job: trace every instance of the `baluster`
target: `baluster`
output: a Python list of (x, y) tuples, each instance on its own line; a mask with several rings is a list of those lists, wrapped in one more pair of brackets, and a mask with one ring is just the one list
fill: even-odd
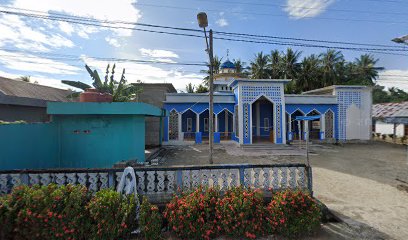
[(47, 173), (44, 173), (39, 175), (40, 177), (40, 181), (41, 185), (46, 186), (51, 183), (51, 174)]
[(249, 188), (252, 184), (251, 171), (253, 170), (249, 168), (245, 168), (247, 169), (244, 169), (244, 186), (245, 188)]
[(201, 170), (202, 182), (201, 181), (202, 186), (207, 187), (209, 187), (209, 179), (210, 171), (208, 170)]
[(8, 174), (0, 174), (0, 194), (4, 194), (8, 193), (8, 183), (7, 185)]
[(86, 187), (87, 185), (87, 173), (77, 173), (77, 178), (78, 184), (82, 185)]
[(158, 179), (157, 186), (157, 193), (161, 193), (164, 192), (165, 184), (164, 182), (165, 178), (165, 174), (164, 176), (165, 172), (163, 171), (158, 171), (156, 172), (157, 174), (157, 181)]
[(199, 173), (200, 174), (199, 170), (193, 170), (191, 171), (192, 175), (191, 173), (192, 177), (191, 175), (192, 181), (192, 188), (196, 188), (199, 187), (200, 183), (200, 177)]
[(99, 174), (98, 172), (100, 183), (101, 181), (100, 189), (103, 189), (108, 188), (108, 173), (106, 172), (100, 172)]
[(190, 175), (191, 171), (189, 170), (182, 170), (182, 171), (183, 190), (189, 190), (191, 187)]
[(287, 186), (287, 167), (282, 167), (281, 170), (281, 176), (280, 187), (281, 189), (285, 189)]
[(88, 174), (89, 178), (88, 177), (89, 185), (89, 189), (96, 192), (98, 189), (98, 174), (96, 173), (90, 173)]
[(303, 167), (299, 167), (298, 170), (298, 185), (301, 189), (305, 189), (306, 188), (305, 179), (305, 169)]
[[(113, 185), (117, 186), (114, 188), (116, 188), (120, 181), (123, 174), (123, 172), (117, 172), (115, 173), (116, 177), (115, 180), (115, 184)], [(138, 173), (136, 172), (135, 172), (136, 174)]]
[(259, 188), (261, 186), (260, 179), (260, 173), (261, 169), (259, 168), (255, 168), (253, 169), (254, 173), (253, 177), (254, 179), (254, 185), (252, 185), (256, 188)]
[(273, 190), (275, 190), (279, 189), (279, 169), (275, 167), (273, 168), (272, 169), (272, 186)]
[(168, 180), (167, 183), (167, 193), (172, 193), (176, 190), (174, 188), (175, 178), (175, 173), (177, 172), (173, 171), (166, 171), (167, 179)]
[(17, 186), (20, 186), (22, 184), (21, 179), (21, 174), (10, 174), (10, 178), (11, 188), (10, 190), (13, 190), (11, 189)]
[(226, 169), (221, 169), (220, 172), (221, 178), (222, 180), (221, 191), (226, 191), (228, 188), (228, 170)]
[(289, 170), (289, 186), (291, 189), (295, 189), (296, 187), (296, 168), (294, 167), (290, 167)]
[(240, 170), (234, 169), (230, 169), (229, 172), (231, 180), (230, 185), (230, 187), (237, 187), (239, 185), (238, 182), (238, 176), (237, 172)]
[(270, 168), (263, 168), (263, 176), (264, 180), (263, 185), (264, 190), (267, 191), (269, 190), (270, 180), (270, 173), (269, 175)]
[(154, 192), (155, 188), (155, 171), (146, 171), (147, 177), (147, 193), (151, 193)]
[(136, 171), (136, 175), (138, 179), (138, 181), (137, 188), (140, 194), (144, 194), (145, 192), (145, 171)]
[(39, 174), (29, 174), (29, 184), (32, 185), (36, 185), (40, 183), (39, 176)]
[(59, 173), (55, 174), (55, 181), (58, 186), (61, 186), (66, 184), (66, 177), (64, 173)]
[(213, 182), (213, 187), (215, 188), (219, 188), (219, 184), (218, 180), (219, 170), (215, 169), (213, 170), (211, 170), (210, 173), (211, 178)]
[(73, 185), (77, 184), (77, 178), (76, 173), (68, 173), (67, 172), (66, 177), (67, 184), (73, 184)]

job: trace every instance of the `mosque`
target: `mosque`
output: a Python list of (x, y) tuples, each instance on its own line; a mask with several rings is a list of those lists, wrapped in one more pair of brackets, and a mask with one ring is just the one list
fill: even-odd
[[(219, 73), (214, 76), (214, 142), (232, 140), (240, 144), (255, 144), (259, 143), (284, 144), (309, 137), (312, 141), (337, 142), (343, 142), (351, 140), (369, 140), (371, 136), (371, 117), (372, 95), (370, 87), (362, 86), (335, 85), (298, 94), (284, 94), (284, 86), (291, 80), (283, 79), (249, 79), (236, 72), (235, 64), (228, 60), (221, 64)], [(199, 144), (204, 139), (208, 139), (209, 131), (209, 98), (208, 93), (168, 93), (164, 102), (164, 107), (169, 114), (164, 120), (164, 142), (183, 141), (194, 141)], [(299, 116), (320, 116), (311, 121), (295, 120)]]

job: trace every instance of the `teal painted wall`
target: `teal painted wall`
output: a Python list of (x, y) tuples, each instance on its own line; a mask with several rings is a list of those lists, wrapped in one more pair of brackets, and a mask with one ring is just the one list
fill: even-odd
[(52, 123), (34, 123), (32, 124), (20, 124), (0, 125), (0, 170), (25, 169), (55, 168), (59, 166), (58, 147), (58, 136), (57, 125)]
[(144, 162), (145, 130), (145, 123), (144, 116), (136, 115), (102, 115), (98, 116), (94, 115), (59, 115), (54, 117), (53, 121), (57, 124), (60, 137), (60, 151), (61, 167), (66, 168), (107, 168), (111, 167), (116, 163), (125, 160), (136, 160), (139, 162)]

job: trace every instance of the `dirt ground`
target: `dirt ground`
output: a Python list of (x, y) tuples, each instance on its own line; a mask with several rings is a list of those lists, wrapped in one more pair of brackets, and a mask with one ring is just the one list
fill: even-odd
[[(363, 144), (327, 145), (315, 145), (311, 147), (311, 164), (313, 168), (313, 184), (315, 196), (329, 207), (343, 222), (324, 224), (322, 230), (309, 239), (408, 239), (408, 161), (406, 147), (401, 145), (396, 145), (380, 142), (372, 142)], [(214, 164), (229, 163), (270, 163), (305, 162), (305, 151), (297, 147), (275, 146), (271, 150), (253, 149), (242, 149), (231, 142), (227, 142), (220, 145), (216, 145), (214, 151)], [(164, 165), (191, 165), (208, 164), (208, 145), (189, 145), (187, 146), (166, 146), (169, 150), (164, 158)]]

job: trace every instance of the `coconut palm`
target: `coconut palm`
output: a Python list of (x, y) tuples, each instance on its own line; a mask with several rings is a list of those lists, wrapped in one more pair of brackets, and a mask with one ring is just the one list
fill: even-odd
[(364, 54), (357, 58), (355, 59), (354, 64), (353, 75), (360, 80), (360, 84), (373, 86), (375, 85), (375, 81), (378, 77), (378, 71), (385, 69), (382, 67), (377, 67), (375, 66), (379, 60), (380, 59), (375, 59), (372, 55), (368, 54)]
[(255, 55), (255, 59), (250, 63), (251, 75), (252, 78), (255, 79), (266, 79), (270, 78), (269, 72), (268, 61), (268, 56), (263, 54), (263, 52), (261, 52)]
[[(218, 74), (220, 71), (220, 69), (222, 58), (217, 57), (219, 56), (214, 56), (213, 59), (213, 74)], [(207, 75), (203, 80), (203, 82), (204, 86), (208, 86), (209, 77), (210, 73), (210, 64), (208, 61), (208, 64), (207, 62), (208, 70), (203, 70), (199, 71), (202, 73), (206, 73)]]
[(192, 83), (188, 83), (186, 86), (186, 92), (189, 93), (194, 93), (195, 87)]
[(299, 57), (300, 59), (301, 52), (297, 51), (294, 51), (290, 48), (288, 48), (285, 53), (282, 53), (281, 60), (281, 69), (283, 72), (285, 80), (286, 79), (295, 79), (300, 69), (300, 64), (298, 63)]
[(334, 49), (329, 49), (324, 53), (320, 54), (320, 59), (322, 67), (322, 76), (323, 86), (329, 86), (337, 83), (339, 78), (338, 75), (338, 69), (339, 63), (343, 62), (344, 58), (343, 54), (339, 51), (333, 50)]
[(282, 69), (282, 60), (280, 52), (277, 50), (273, 50), (270, 55), (269, 58), (269, 63), (270, 75), (272, 79), (278, 79), (283, 78)]
[(300, 70), (298, 74), (298, 76), (296, 80), (296, 88), (299, 92), (311, 90), (315, 88), (323, 87), (322, 86), (322, 82), (318, 80), (321, 78), (321, 74), (320, 61), (318, 57), (313, 54), (309, 56), (304, 58), (300, 64)]
[(31, 76), (22, 76), (18, 78), (20, 79), (19, 80), (26, 82), (31, 82), (30, 77)]

